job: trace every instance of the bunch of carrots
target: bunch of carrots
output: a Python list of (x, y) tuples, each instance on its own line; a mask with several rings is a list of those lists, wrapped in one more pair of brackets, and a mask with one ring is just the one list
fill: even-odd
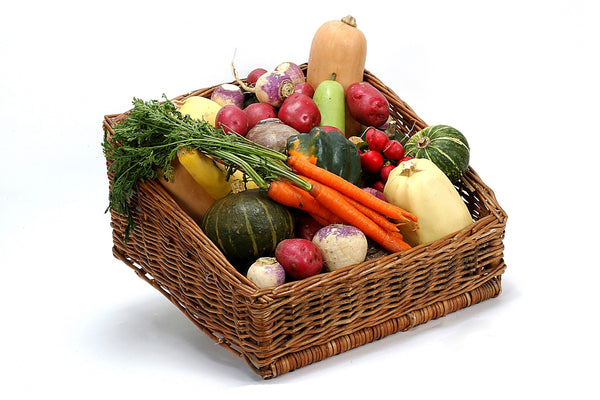
[(165, 97), (165, 101), (134, 99), (132, 108), (125, 119), (116, 126), (110, 141), (106, 134), (103, 146), (107, 159), (111, 161), (110, 170), (114, 175), (109, 198), (109, 208), (127, 216), (126, 240), (133, 225), (132, 212), (129, 201), (139, 181), (157, 178), (157, 171), (172, 171), (172, 161), (181, 147), (194, 148), (216, 161), (222, 163), (229, 168), (242, 170), (275, 201), (287, 206), (306, 211), (322, 224), (342, 223), (355, 226), (367, 236), (387, 250), (394, 252), (402, 251), (410, 248), (399, 231), (398, 224), (417, 220), (416, 216), (380, 199), (337, 175), (317, 166), (301, 156), (289, 155), (262, 146), (234, 133), (227, 133), (203, 120), (196, 120), (180, 113), (174, 103)]
[(374, 241), (387, 250), (393, 252), (399, 252), (410, 248), (399, 231), (398, 225), (410, 221), (417, 222), (416, 216), (365, 191), (341, 177), (322, 168), (299, 156), (289, 156), (287, 162), (296, 174), (310, 184), (310, 190), (306, 190), (287, 180), (278, 180), (270, 182), (268, 193), (270, 198), (281, 204), (305, 211), (323, 225), (338, 223), (353, 225)]

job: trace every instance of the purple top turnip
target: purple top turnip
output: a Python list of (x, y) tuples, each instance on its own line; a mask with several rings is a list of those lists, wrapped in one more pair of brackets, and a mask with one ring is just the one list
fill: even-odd
[(233, 67), (233, 71), (236, 82), (245, 90), (255, 94), (259, 102), (269, 104), (275, 107), (280, 107), (284, 100), (289, 96), (294, 93), (294, 84), (287, 73), (279, 71), (269, 71), (265, 73), (258, 78), (254, 87), (250, 87), (238, 78), (235, 71), (235, 67)]
[(274, 70), (279, 71), (286, 73), (290, 78), (294, 84), (302, 83), (305, 82), (305, 76), (303, 72), (300, 67), (296, 64), (291, 62), (284, 62), (280, 64)]
[(332, 224), (322, 228), (316, 232), (312, 240), (321, 252), (325, 269), (329, 271), (334, 271), (341, 268), (363, 262), (365, 260), (368, 248), (368, 242), (366, 237), (361, 230), (351, 225)]
[(284, 283), (286, 278), (285, 271), (282, 265), (278, 263), (274, 257), (261, 257), (254, 262), (249, 268), (247, 272), (247, 278), (260, 288), (266, 288), (278, 286)]
[(233, 84), (225, 83), (227, 84), (222, 84), (216, 87), (211, 95), (211, 99), (222, 106), (232, 104), (242, 109), (244, 102), (244, 96), (243, 92), (241, 88)]

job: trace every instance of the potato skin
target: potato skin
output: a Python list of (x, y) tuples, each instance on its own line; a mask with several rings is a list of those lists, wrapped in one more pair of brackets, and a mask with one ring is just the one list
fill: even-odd
[(389, 103), (385, 96), (376, 88), (368, 82), (356, 82), (348, 87), (345, 94), (345, 98), (348, 109), (351, 115), (360, 123), (366, 126), (380, 127), (388, 120), (389, 114)]
[(298, 280), (306, 278), (317, 274), (321, 272), (323, 264), (322, 256), (318, 247), (312, 242), (306, 239), (299, 238), (283, 239), (277, 246), (275, 252), (275, 258), (283, 267), (290, 278)]

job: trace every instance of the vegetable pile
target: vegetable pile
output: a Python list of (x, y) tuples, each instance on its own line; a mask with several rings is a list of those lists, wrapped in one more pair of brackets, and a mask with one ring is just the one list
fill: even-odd
[(104, 136), (103, 149), (113, 176), (108, 208), (127, 217), (126, 240), (135, 228), (131, 200), (141, 182), (156, 178), (183, 210), (189, 214), (227, 258), (260, 289), (360, 264), (368, 257), (369, 249), (390, 252), (400, 252), (435, 240), (464, 228), (473, 222), (470, 214), (454, 185), (467, 170), (469, 154), (468, 142), (460, 132), (448, 126), (429, 127), (409, 138), (397, 138), (388, 100), (377, 88), (363, 80), (367, 41), (351, 16), (339, 21), (328, 21), (314, 34), (307, 72), (292, 62), (283, 62), (272, 69), (257, 67), (241, 80), (232, 64), (235, 83), (216, 86), (209, 97), (191, 96), (181, 103), (167, 99), (144, 101), (134, 97), (133, 106), (116, 125), (112, 137)]

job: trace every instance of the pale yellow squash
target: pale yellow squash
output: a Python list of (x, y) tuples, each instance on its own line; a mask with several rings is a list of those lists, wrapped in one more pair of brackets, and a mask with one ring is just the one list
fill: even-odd
[(387, 201), (416, 215), (418, 219), (418, 230), (414, 224), (406, 223), (400, 229), (406, 242), (413, 246), (435, 241), (469, 226), (473, 223), (472, 217), (465, 203), (456, 189), (445, 174), (432, 162), (427, 159), (413, 159), (403, 162), (392, 170), (385, 185), (384, 192)]
[(188, 114), (191, 118), (199, 120), (205, 120), (215, 127), (216, 115), (222, 106), (214, 101), (200, 96), (192, 96), (185, 100), (178, 110), (184, 115)]

